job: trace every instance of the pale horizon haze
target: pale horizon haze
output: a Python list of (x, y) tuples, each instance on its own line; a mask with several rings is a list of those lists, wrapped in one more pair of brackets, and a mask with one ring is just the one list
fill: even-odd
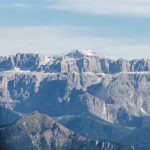
[(77, 49), (80, 50), (92, 49), (103, 55), (104, 57), (123, 58), (131, 59), (134, 58), (150, 58), (150, 0), (110, 0), (103, 1), (99, 0), (34, 0), (0, 0), (0, 55), (10, 55), (18, 53), (39, 53), (45, 55), (60, 55)]

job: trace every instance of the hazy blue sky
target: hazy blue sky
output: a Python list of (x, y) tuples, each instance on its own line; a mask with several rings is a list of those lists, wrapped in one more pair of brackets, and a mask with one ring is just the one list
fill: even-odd
[(124, 57), (128, 58), (137, 57), (150, 57), (150, 0), (0, 0), (0, 51), (1, 55), (13, 54), (19, 52), (37, 52), (50, 55), (67, 53), (69, 51), (77, 49), (87, 49), (91, 48), (101, 53), (102, 55), (110, 57)]

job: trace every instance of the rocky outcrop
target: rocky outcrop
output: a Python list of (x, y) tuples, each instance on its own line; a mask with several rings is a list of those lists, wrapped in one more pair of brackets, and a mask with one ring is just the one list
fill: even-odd
[(21, 119), (18, 120), (13, 124), (8, 127), (1, 128), (0, 131), (0, 140), (4, 149), (3, 150), (7, 149), (8, 150), (21, 150), (19, 149), (26, 150), (34, 150), (32, 149), (39, 150), (70, 150), (92, 150), (90, 149), (97, 150), (133, 150), (133, 146), (126, 146), (119, 144), (111, 142), (103, 141), (94, 141), (74, 133), (61, 125), (53, 121), (52, 119), (45, 115), (36, 112), (31, 115), (26, 116)]

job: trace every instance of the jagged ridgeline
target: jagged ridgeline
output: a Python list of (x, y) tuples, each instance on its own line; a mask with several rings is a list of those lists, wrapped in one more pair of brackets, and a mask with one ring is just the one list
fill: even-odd
[[(137, 59), (131, 60), (119, 59), (115, 60), (104, 58), (92, 50), (82, 51), (76, 50), (63, 56), (58, 56), (50, 57), (37, 54), (17, 54), (14, 56), (0, 57), (0, 125), (1, 126), (0, 133), (6, 133), (5, 139), (10, 139), (12, 145), (16, 142), (18, 137), (20, 138), (20, 142), (30, 142), (28, 149), (41, 149), (42, 139), (43, 133), (39, 132), (42, 130), (49, 130), (49, 128), (44, 129), (36, 130), (33, 136), (31, 132), (27, 133), (29, 128), (25, 128), (23, 124), (19, 124), (19, 128), (16, 127), (20, 119), (23, 120), (28, 113), (27, 119), (30, 115), (29, 114), (35, 111), (46, 114), (51, 117), (53, 121), (62, 126), (69, 132), (80, 135), (76, 141), (84, 145), (82, 148), (88, 150), (87, 145), (91, 149), (91, 142), (94, 149), (102, 149), (103, 142), (98, 148), (96, 142), (105, 141), (108, 145), (104, 148), (107, 150), (115, 150), (115, 144), (119, 142), (122, 149), (126, 148), (133, 149), (133, 145), (138, 150), (147, 150), (150, 146), (149, 134), (150, 126), (150, 59)], [(62, 143), (61, 147), (56, 141), (52, 142), (50, 140), (54, 138), (54, 134), (49, 134), (53, 131), (49, 131), (46, 139), (47, 149), (50, 149), (50, 144), (55, 145), (56, 149), (63, 149)], [(71, 136), (64, 143), (68, 142), (72, 147)], [(80, 136), (87, 140), (80, 141)], [(108, 146), (109, 140), (112, 145), (112, 148)], [(25, 133), (19, 137), (15, 132), (18, 134)], [(6, 140), (6, 146), (10, 142)], [(9, 133), (10, 130), (14, 130), (14, 132)], [(140, 137), (137, 141), (137, 135)], [(7, 148), (11, 150), (11, 146)], [(129, 147), (123, 145), (130, 145)], [(32, 140), (36, 141), (37, 137), (37, 143)], [(141, 134), (146, 132), (146, 134)], [(62, 138), (63, 136), (58, 137)]]
[(114, 60), (106, 58), (103, 58), (98, 54), (92, 50), (82, 51), (76, 50), (63, 56), (56, 56), (52, 57), (44, 56), (39, 54), (27, 53), (19, 53), (14, 56), (2, 57), (1, 55), (0, 60), (0, 70), (3, 71), (14, 69), (26, 70), (33, 71), (42, 71), (52, 73), (68, 72), (66, 73), (75, 72), (79, 73), (84, 72), (103, 73), (112, 74), (122, 72), (133, 72), (150, 71), (150, 60), (146, 59), (140, 59), (130, 60), (120, 59)]
[(99, 140), (94, 141), (73, 132), (56, 122), (47, 116), (36, 112), (32, 114), (24, 117), (23, 117), (8, 127), (1, 129), (0, 142), (1, 140), (1, 146), (3, 146), (3, 150), (11, 149), (14, 150), (45, 150), (108, 150), (106, 149), (113, 150), (133, 150), (133, 148), (129, 146), (126, 146), (112, 142), (104, 141), (97, 141)]

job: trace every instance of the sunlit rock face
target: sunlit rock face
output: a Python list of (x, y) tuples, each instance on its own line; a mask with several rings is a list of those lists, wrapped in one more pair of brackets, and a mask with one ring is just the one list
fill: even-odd
[(122, 72), (145, 72), (150, 71), (150, 60), (148, 59), (140, 59), (130, 60), (120, 59), (114, 60), (106, 58), (104, 58), (93, 50), (89, 49), (90, 50), (82, 50), (84, 51), (76, 50), (71, 52), (63, 56), (44, 56), (39, 54), (25, 53), (19, 53), (14, 56), (2, 57), (1, 55), (0, 60), (0, 71), (12, 70), (13, 69), (17, 68), (21, 70), (39, 71), (50, 72), (73, 72), (79, 72), (79, 73), (83, 72), (104, 73), (112, 74)]
[[(136, 128), (143, 128), (148, 127), (150, 111), (150, 60), (147, 59), (131, 60), (120, 59), (114, 60), (108, 58), (104, 58), (94, 51), (90, 49), (85, 51), (75, 50), (63, 56), (44, 56), (37, 54), (17, 54), (14, 56), (0, 57), (0, 105), (1, 103), (0, 111), (4, 114), (6, 113), (5, 109), (10, 110), (9, 113), (15, 113), (15, 117), (11, 117), (14, 119), (8, 119), (10, 115), (1, 124), (1, 125), (14, 122), (23, 113), (30, 113), (34, 111), (38, 111), (55, 118), (59, 122), (77, 132), (89, 137), (109, 140), (113, 140), (117, 142), (124, 142), (122, 139), (133, 132)], [(91, 132), (91, 126), (97, 128), (101, 134), (97, 132)], [(80, 124), (76, 124), (75, 120), (80, 117)], [(79, 131), (78, 128), (83, 127), (84, 125), (83, 131)], [(91, 124), (91, 119), (94, 124)]]

